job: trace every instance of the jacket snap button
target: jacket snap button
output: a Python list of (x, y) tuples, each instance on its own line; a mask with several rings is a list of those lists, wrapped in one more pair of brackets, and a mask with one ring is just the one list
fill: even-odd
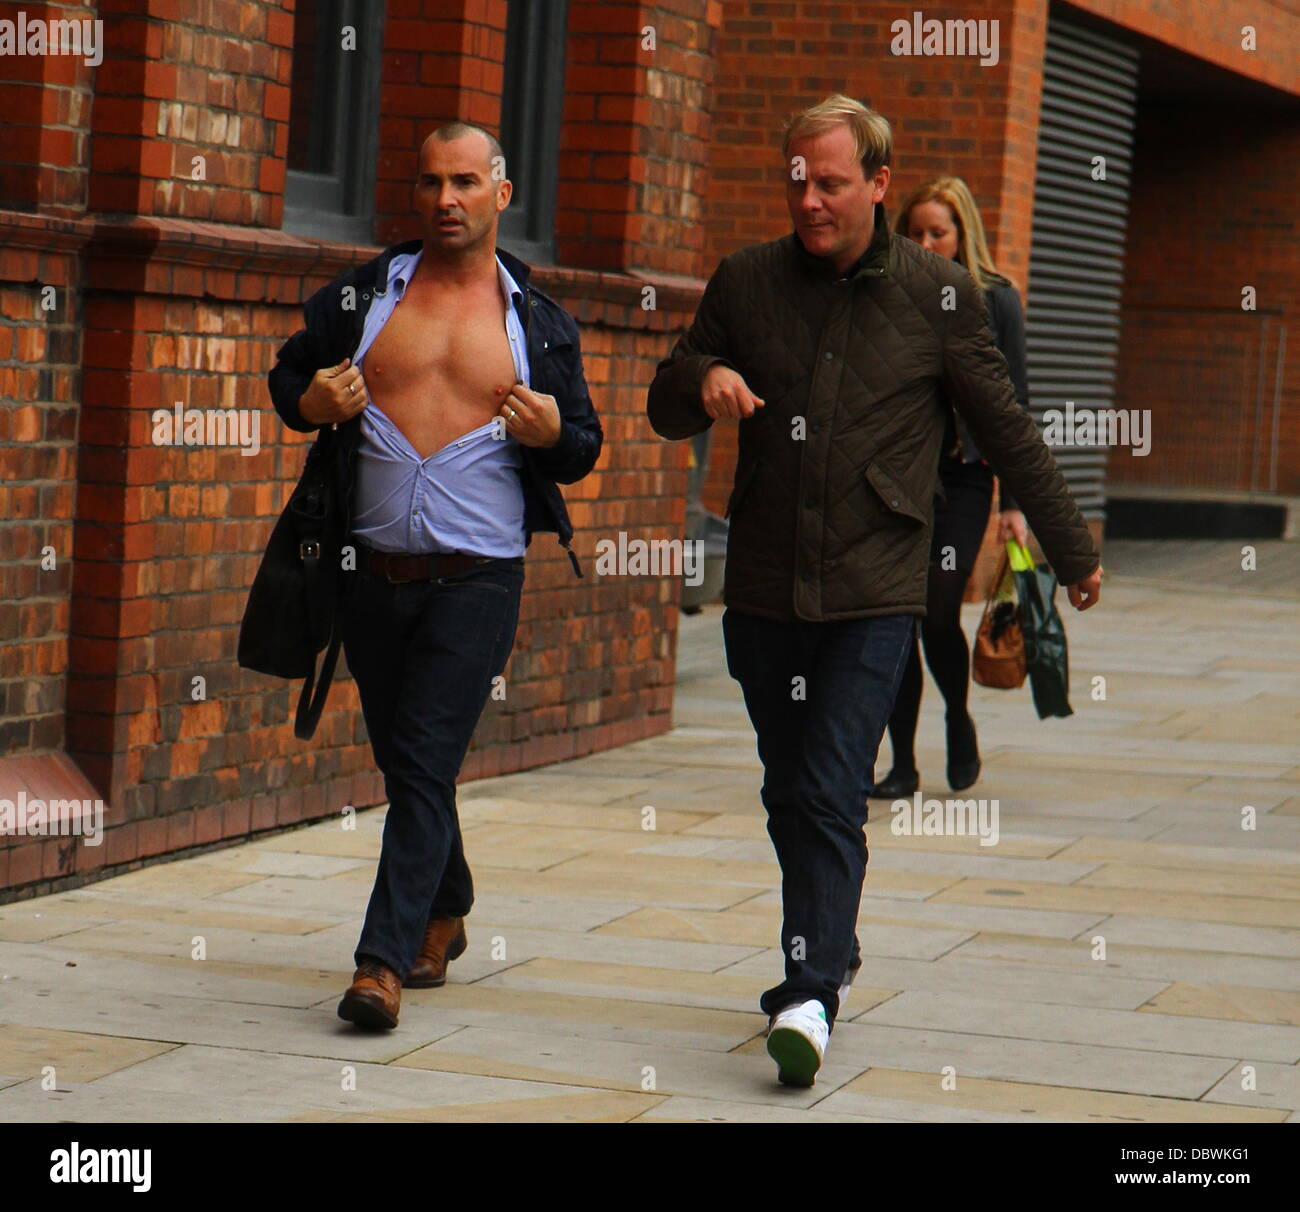
[(898, 507), (900, 502), (896, 499), (892, 499), (890, 503), (892, 507)]

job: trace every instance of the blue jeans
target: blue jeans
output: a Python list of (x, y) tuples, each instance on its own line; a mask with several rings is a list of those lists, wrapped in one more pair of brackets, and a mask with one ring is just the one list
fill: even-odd
[(759, 1005), (770, 1017), (790, 1005), (812, 999), (821, 1000), (832, 1025), (839, 1008), (839, 986), (857, 955), (856, 925), (868, 855), (864, 832), (867, 793), (873, 783), (876, 752), (890, 714), (917, 620), (908, 614), (829, 622), (777, 621), (727, 609), (722, 619), (729, 674), (740, 683), (765, 772), (761, 795), (782, 876), (784, 981), (763, 994)]
[(501, 559), (437, 580), (392, 583), (363, 570), (352, 574), (344, 602), (343, 631), (347, 663), (357, 685), (376, 764), (383, 774), (389, 802), (378, 869), (355, 959), (372, 955), (404, 977), (417, 958), (427, 924), (433, 918), (466, 916), (473, 903), (473, 881), (464, 856), (455, 799), (456, 780), (494, 678), (503, 672), (513, 645), (524, 576), (523, 559)]

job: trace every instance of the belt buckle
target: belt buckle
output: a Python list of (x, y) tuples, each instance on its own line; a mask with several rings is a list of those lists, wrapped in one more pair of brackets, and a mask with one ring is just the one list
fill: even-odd
[(394, 584), (409, 583), (419, 578), (414, 577), (400, 576), (395, 576), (393, 571), (395, 558), (407, 559), (412, 558), (406, 555), (396, 556), (390, 553), (385, 561), (384, 575), (389, 584)]

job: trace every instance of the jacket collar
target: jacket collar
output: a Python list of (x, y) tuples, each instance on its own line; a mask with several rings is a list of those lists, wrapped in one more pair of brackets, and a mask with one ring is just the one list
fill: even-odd
[[(395, 256), (419, 252), (423, 246), (423, 241), (418, 238), (390, 246), (372, 263), (374, 268), (373, 282), (387, 285), (390, 264)], [(531, 267), (503, 249), (498, 246), (496, 253), (520, 289), (526, 293), (528, 289), (528, 278), (531, 272)]]
[[(887, 277), (890, 265), (891, 233), (887, 215), (883, 203), (876, 203), (873, 214), (873, 233), (871, 241), (864, 253), (854, 265), (849, 268), (848, 275), (853, 280), (863, 277)], [(833, 281), (841, 277), (830, 260), (808, 253), (796, 233), (792, 232), (788, 238), (796, 265), (805, 273), (820, 280)]]

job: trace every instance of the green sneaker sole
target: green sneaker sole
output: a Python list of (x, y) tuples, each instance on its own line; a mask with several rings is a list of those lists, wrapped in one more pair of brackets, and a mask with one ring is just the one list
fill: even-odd
[(769, 1035), (767, 1041), (767, 1053), (778, 1064), (778, 1082), (791, 1086), (808, 1087), (813, 1085), (821, 1062), (813, 1045), (805, 1036), (790, 1028), (778, 1028)]

